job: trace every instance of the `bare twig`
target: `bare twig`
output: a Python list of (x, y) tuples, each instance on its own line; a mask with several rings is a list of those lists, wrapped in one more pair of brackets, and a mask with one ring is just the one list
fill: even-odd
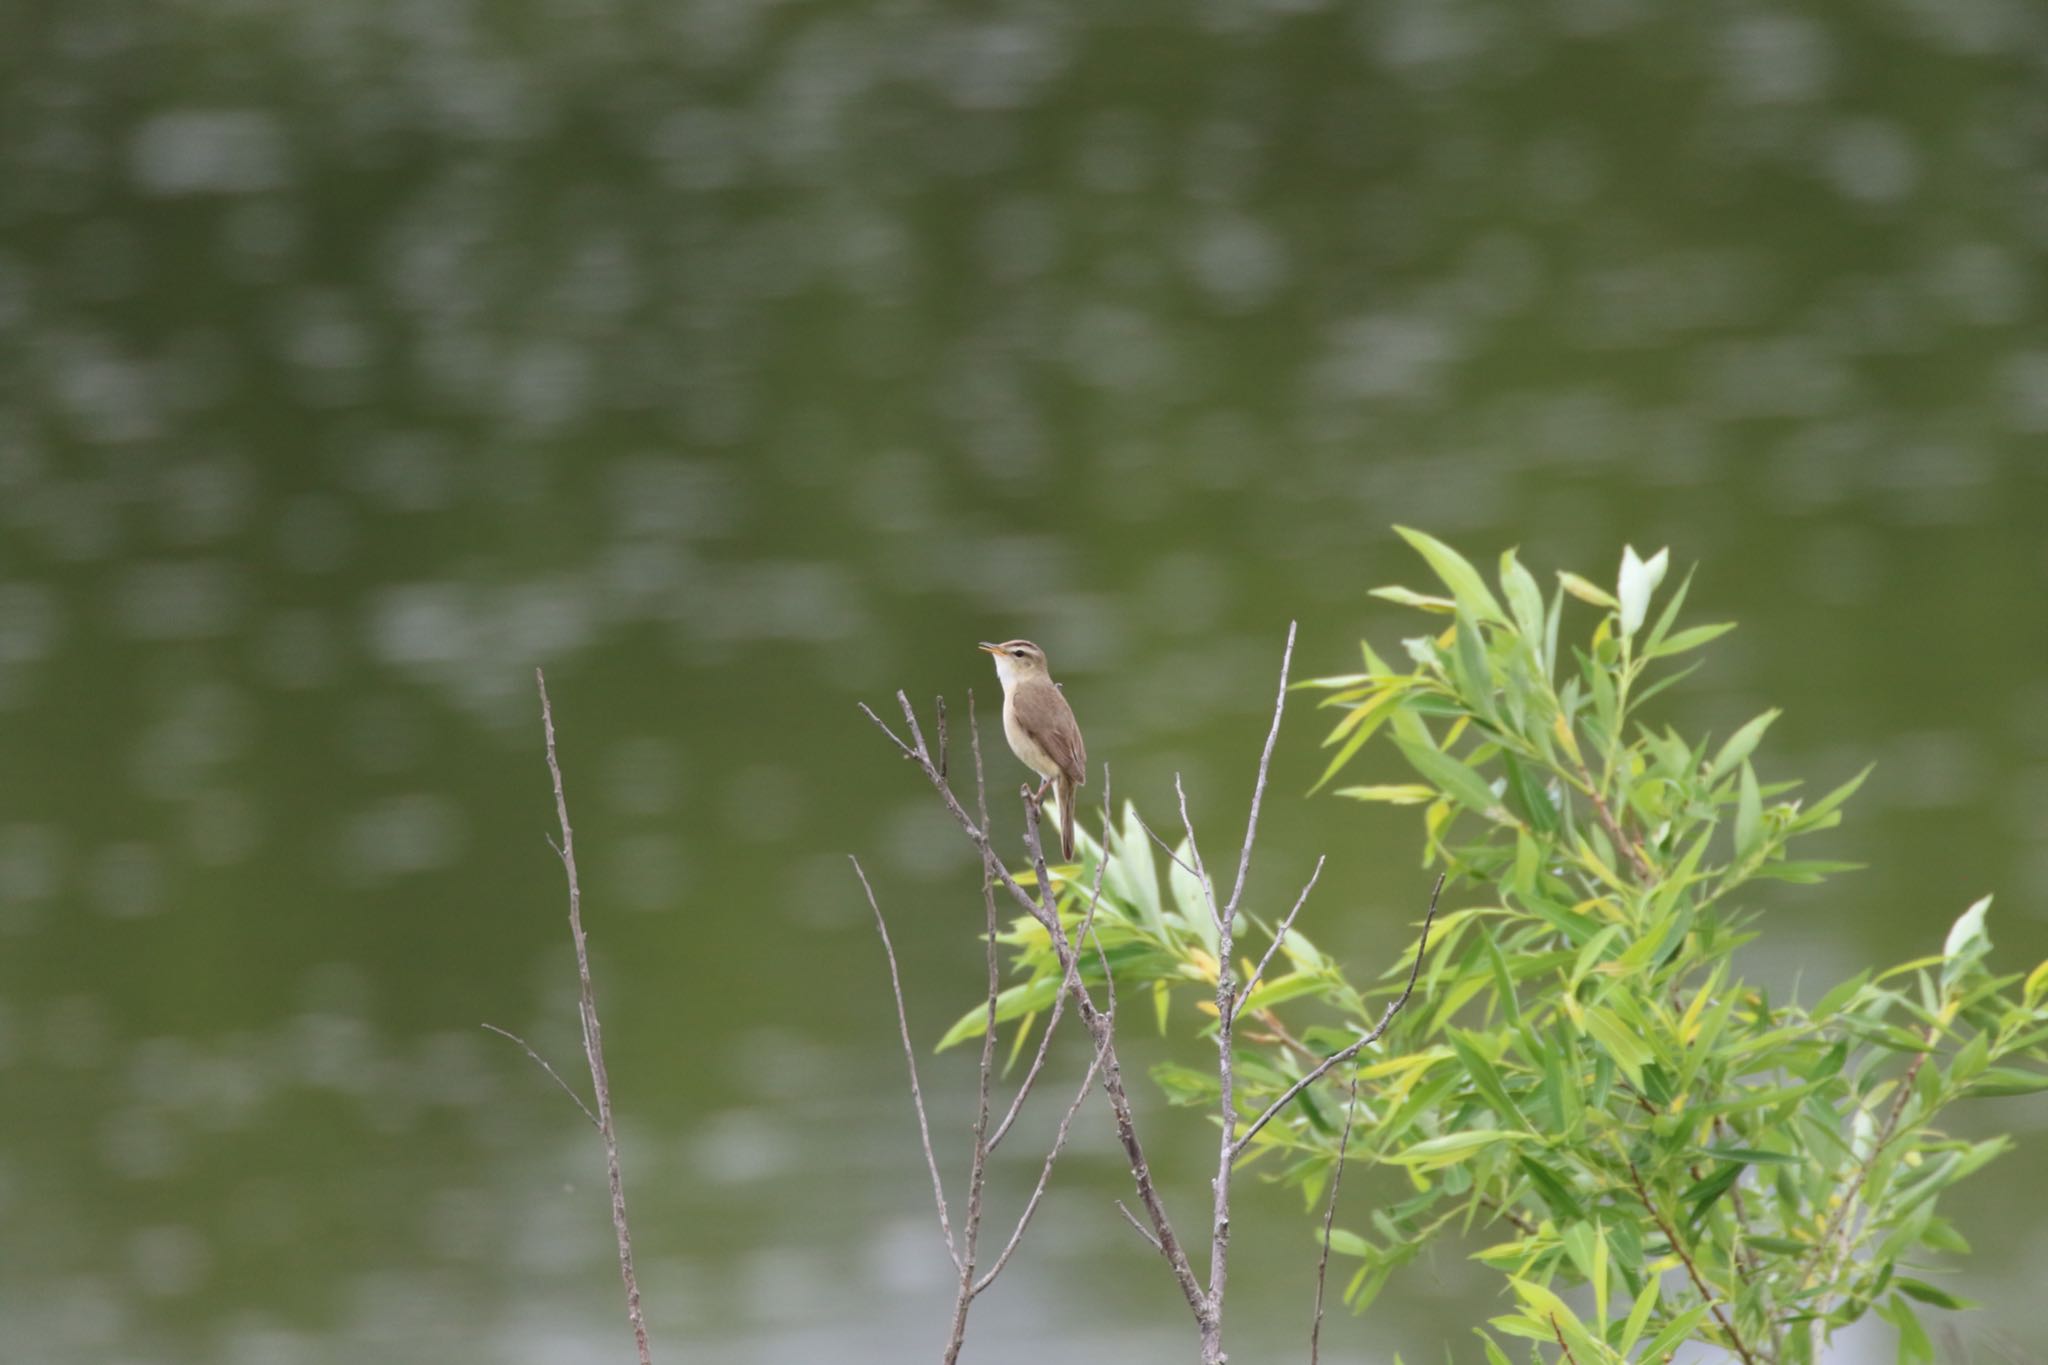
[[(1209, 1304), (1162, 1202), (1139, 1136), (1114, 1047), (1112, 1018), (1099, 1008), (1076, 973), (1069, 988), (1082, 1019), (1104, 1057), (1100, 1081), (1110, 1102), (1118, 1139), (1125, 1152), (1140, 1201), (1150, 1219), (1155, 1239), (1198, 1323), (1206, 1330)], [(1025, 807), (1025, 836), (1027, 849), (1044, 902), (1042, 909), (1033, 909), (1047, 929), (1060, 962), (1068, 963), (1075, 951), (1052, 906), (1049, 875), (1044, 854), (1038, 807), (1027, 799)]]
[(1235, 1152), (1240, 1154), (1266, 1124), (1331, 1068), (1346, 1061), (1380, 1038), (1411, 997), (1427, 947), (1429, 934), (1445, 878), (1440, 875), (1433, 889), (1409, 977), (1401, 995), (1391, 1002), (1374, 1028), (1344, 1048), (1330, 1055), (1268, 1106), (1246, 1129), (1235, 1144)]
[[(904, 758), (917, 764), (951, 815), (980, 852), (986, 873), (994, 877), (1022, 910), (1042, 920), (1042, 910), (1037, 901), (1012, 877), (991, 845), (984, 801), (979, 822), (961, 804), (940, 773), (918, 735), (914, 745), (903, 740), (863, 702), (858, 708), (898, 749)], [(917, 733), (907, 696), (900, 690), (895, 696), (913, 720), (913, 736)]]
[(594, 1127), (602, 1133), (602, 1125), (583, 1100), (558, 1072), (520, 1036), (490, 1023), (484, 1023), (481, 1027), (515, 1042), (548, 1075), (577, 1106)]
[[(1052, 1038), (1079, 970), (1079, 958), (1077, 953), (1063, 968), (1062, 986), (1057, 993), (1034, 1059), (1012, 1100), (1011, 1104), (989, 1140), (989, 1148), (992, 1153), (1011, 1128), (1044, 1066)], [(1092, 884), (1089, 906), (1073, 938), (1078, 942), (1089, 942), (1100, 901), (1107, 858), (1106, 821), (1105, 839)], [(1105, 960), (1103, 968), (1110, 995), (1110, 1013), (1114, 1010), (1113, 983)], [(1104, 800), (1107, 807), (1110, 788), (1110, 769), (1104, 764)]]
[[(1212, 1181), (1212, 1217), (1208, 1314), (1201, 1320), (1203, 1365), (1218, 1365), (1226, 1359), (1222, 1342), (1224, 1300), (1228, 1282), (1232, 1184), (1235, 1164), (1234, 1136), (1237, 1119), (1235, 1091), (1234, 1045), (1237, 995), (1233, 977), (1235, 900), (1220, 912), (1216, 912), (1214, 892), (1205, 870), (1202, 883), (1212, 911), (1217, 914), (1217, 980), (1216, 984), (1219, 1130), (1217, 1168)], [(1250, 822), (1256, 824), (1259, 798), (1255, 792)], [(1196, 848), (1190, 828), (1190, 852)], [(1184, 821), (1186, 813), (1184, 796), (1181, 803)], [(1239, 889), (1245, 869), (1241, 863)]]
[(578, 967), (580, 1012), (586, 1055), (593, 1081), (598, 1126), (606, 1151), (612, 1214), (629, 1320), (633, 1329), (640, 1365), (649, 1365), (651, 1357), (634, 1265), (618, 1148), (599, 1022), (580, 911), (580, 894), (572, 832), (557, 753), (554, 723), (543, 672), (536, 668), (536, 679), (542, 710), (548, 764), (562, 838), (558, 849), (568, 882), (570, 922)]
[(917, 752), (897, 735), (875, 712), (864, 703), (857, 703), (858, 709), (895, 744), (905, 759), (914, 760), (918, 757)]
[(910, 1086), (922, 1146), (931, 1178), (938, 1217), (948, 1254), (957, 1268), (962, 1263), (951, 1225), (943, 1185), (931, 1140), (926, 1108), (923, 1101), (913, 1043), (910, 1036), (897, 962), (884, 918), (858, 857), (848, 856), (868, 899), (888, 962), (901, 1039), (909, 1072)]
[[(983, 1043), (978, 1065), (978, 1093), (970, 1166), (968, 1203), (963, 1230), (963, 1241), (954, 1317), (943, 1363), (954, 1365), (964, 1342), (968, 1312), (979, 1287), (976, 1277), (978, 1245), (989, 1151), (990, 1090), (998, 1023), (999, 969), (996, 941), (997, 919), (993, 885), (985, 875), (982, 880), (985, 920), (987, 999)], [(974, 753), (978, 810), (986, 827), (986, 802), (974, 694), (968, 691), (970, 730), (975, 733)], [(942, 698), (936, 710), (940, 749), (938, 774), (942, 783), (946, 780), (946, 714)], [(910, 714), (911, 727), (915, 733), (915, 714)]]
[(1144, 820), (1140, 814), (1137, 818), (1141, 828), (1166, 855), (1172, 863), (1191, 876), (1199, 875), (1178, 855), (1177, 851), (1170, 846)]
[(1150, 1244), (1155, 1251), (1163, 1251), (1158, 1238), (1142, 1224), (1121, 1199), (1114, 1201), (1116, 1207), (1136, 1232)]
[[(986, 795), (986, 776), (979, 739), (978, 716), (974, 691), (970, 688), (968, 692), (970, 728), (970, 744), (975, 776), (976, 810), (980, 828), (984, 835), (989, 827), (988, 809)], [(945, 779), (945, 773), (942, 767), (939, 773), (940, 786), (949, 791)], [(899, 690), (898, 697), (902, 699), (903, 695)]]
[(991, 1151), (997, 1148), (1010, 1131), (1022, 1109), (1024, 1101), (1031, 1091), (1042, 1071), (1050, 1050), (1052, 1039), (1062, 1018), (1067, 997), (1065, 985), (1056, 995), (1032, 1061), (1005, 1113), (991, 1134), (989, 1144)]
[(1296, 626), (1290, 621), (1272, 719), (1259, 761), (1236, 877), (1228, 901), (1219, 907), (1213, 882), (1200, 855), (1181, 780), (1176, 774), (1175, 787), (1188, 845), (1217, 934), (1216, 1035), (1219, 1094), (1219, 1129), (1217, 1168), (1212, 1183), (1212, 1211), (1210, 1269), (1204, 1312), (1198, 1312), (1204, 1365), (1220, 1365), (1226, 1358), (1223, 1348), (1224, 1305), (1228, 1283), (1233, 1174), (1238, 1150), (1234, 1052), (1237, 1015), (1242, 1001), (1233, 978), (1235, 922), (1247, 880), (1271, 759), (1283, 718)]
[(1239, 906), (1246, 881), (1271, 759), (1281, 725), (1285, 704), (1292, 652), (1296, 637), (1297, 623), (1290, 622), (1281, 668), (1279, 688), (1270, 728), (1260, 759), (1236, 878), (1226, 909), (1226, 917), (1234, 915)]
[(1201, 856), (1188, 808), (1186, 796), (1180, 774), (1176, 772), (1174, 782), (1180, 817), (1187, 840), (1188, 855), (1193, 864), (1191, 872), (1199, 884), (1213, 925), (1219, 929), (1219, 942), (1226, 927), (1222, 909), (1216, 899), (1212, 879)]
[[(904, 691), (899, 689), (896, 696), (917, 753), (926, 764), (931, 761), (915, 710)], [(939, 776), (943, 782), (943, 773)]]
[(1350, 1081), (1348, 1101), (1323, 1222), (1320, 1254), (1318, 1259), (1310, 1349), (1309, 1365), (1318, 1365), (1320, 1328), (1323, 1322), (1325, 1289), (1335, 1214), (1357, 1105), (1357, 1079), (1354, 1071)]
[(1623, 1155), (1637, 1197), (1664, 1236), (1673, 1253), (1679, 1257), (1693, 1283), (1707, 1305), (1733, 1351), (1747, 1365), (1756, 1365), (1755, 1359), (1739, 1333), (1723, 1309), (1721, 1299), (1705, 1282), (1691, 1253), (1655, 1204), (1635, 1163)]
[(1275, 954), (1279, 951), (1291, 927), (1317, 882), (1326, 860), (1324, 856), (1319, 856), (1311, 875), (1294, 904), (1275, 932), (1268, 948), (1247, 978), (1236, 1002), (1237, 1009), (1242, 1010)]
[(1047, 1188), (1053, 1168), (1066, 1143), (1073, 1120), (1095, 1084), (1104, 1058), (1103, 1048), (1097, 1047), (1081, 1084), (1062, 1117), (1044, 1161), (1036, 1184), (1004, 1248), (988, 1271), (974, 1285), (974, 1294), (984, 1291), (1002, 1271), (1019, 1244)]

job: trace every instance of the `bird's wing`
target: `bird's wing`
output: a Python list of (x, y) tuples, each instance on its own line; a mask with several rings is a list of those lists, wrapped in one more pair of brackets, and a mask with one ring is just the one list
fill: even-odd
[(1076, 786), (1085, 785), (1087, 768), (1085, 745), (1071, 709), (1066, 703), (1064, 697), (1055, 692), (1058, 704), (1044, 735), (1040, 736), (1042, 746), (1064, 775)]

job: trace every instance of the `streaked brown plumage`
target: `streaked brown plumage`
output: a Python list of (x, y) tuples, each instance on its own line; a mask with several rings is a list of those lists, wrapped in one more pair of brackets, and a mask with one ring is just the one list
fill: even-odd
[(1051, 676), (1044, 651), (1028, 640), (1013, 640), (998, 644), (982, 642), (979, 647), (993, 656), (1004, 693), (1003, 719), (1006, 737), (1015, 755), (1042, 778), (1040, 797), (1047, 783), (1057, 785), (1062, 857), (1070, 861), (1074, 855), (1074, 790), (1086, 782), (1086, 748), (1071, 708)]

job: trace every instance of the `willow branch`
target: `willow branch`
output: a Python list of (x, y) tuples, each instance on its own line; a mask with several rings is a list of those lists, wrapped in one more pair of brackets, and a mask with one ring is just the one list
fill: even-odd
[(1639, 879), (1646, 883), (1654, 879), (1655, 873), (1640, 845), (1626, 833), (1612, 811), (1586, 765), (1582, 761), (1577, 765), (1583, 788), (1590, 799), (1598, 819), (1618, 848), (1629, 860)]
[(1561, 1327), (1556, 1316), (1552, 1314), (1548, 1319), (1552, 1327), (1554, 1336), (1562, 1351), (1562, 1360), (1571, 1365), (1578, 1365), (1577, 1359), (1567, 1342), (1562, 1332)]
[[(1919, 1074), (1937, 1043), (1941, 1033), (1939, 1025), (1929, 1024), (1925, 1031), (1922, 1049), (1916, 1053), (1900, 1080), (1891, 1104), (1866, 1153), (1842, 1188), (1842, 1198), (1830, 1215), (1807, 1261), (1801, 1268), (1797, 1281), (1803, 1286), (1811, 1284), (1813, 1275), (1832, 1257), (1846, 1250), (1851, 1215), (1858, 1205), (1860, 1190), (1872, 1166), (1893, 1140)], [(1840, 1249), (1836, 1244), (1838, 1240), (1844, 1244)]]
[(1689, 1250), (1655, 1204), (1633, 1160), (1625, 1158), (1627, 1166), (1636, 1195), (1666, 1239), (1671, 1249), (1680, 1259), (1735, 1354), (1747, 1365), (1756, 1365), (1755, 1359), (1739, 1333), (1724, 1311), (1720, 1296), (1709, 1288)]

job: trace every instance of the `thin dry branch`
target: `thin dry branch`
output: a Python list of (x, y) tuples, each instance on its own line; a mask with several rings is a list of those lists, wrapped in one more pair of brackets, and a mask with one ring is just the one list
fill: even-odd
[(1283, 653), (1278, 693), (1268, 734), (1260, 759), (1236, 878), (1225, 912), (1227, 916), (1233, 916), (1240, 904), (1248, 873), (1272, 755), (1277, 741), (1285, 705), (1292, 653), (1296, 639), (1297, 623), (1291, 620)]
[(536, 669), (536, 679), (542, 711), (547, 759), (562, 839), (557, 849), (568, 881), (569, 913), (579, 976), (579, 1006), (586, 1057), (593, 1081), (597, 1124), (605, 1146), (612, 1215), (629, 1320), (633, 1329), (640, 1365), (651, 1365), (650, 1349), (635, 1271), (618, 1147), (599, 1021), (580, 911), (580, 888), (575, 859), (573, 836), (557, 752), (555, 728), (543, 671)]
[[(1140, 1139), (1114, 1046), (1112, 1018), (1096, 1005), (1084, 982), (1074, 972), (1070, 989), (1083, 1021), (1104, 1057), (1100, 1081), (1110, 1102), (1119, 1144), (1123, 1147), (1141, 1203), (1151, 1223), (1155, 1239), (1197, 1321), (1206, 1331), (1209, 1303), (1164, 1206)], [(1043, 849), (1039, 808), (1025, 791), (1025, 842), (1044, 904), (1033, 902), (1034, 912), (1047, 929), (1058, 959), (1065, 968), (1077, 951), (1061, 926), (1051, 898), (1051, 880)]]
[(1391, 1002), (1374, 1028), (1344, 1048), (1330, 1055), (1268, 1106), (1246, 1129), (1235, 1144), (1234, 1155), (1239, 1154), (1274, 1117), (1331, 1068), (1343, 1063), (1380, 1038), (1411, 997), (1427, 947), (1429, 934), (1445, 879), (1441, 873), (1433, 889), (1408, 979), (1400, 996)]
[(962, 1263), (951, 1224), (942, 1180), (931, 1140), (927, 1111), (923, 1100), (914, 1048), (909, 1029), (897, 962), (884, 918), (858, 857), (848, 856), (867, 896), (888, 963), (901, 1040), (909, 1073), (910, 1086), (922, 1146), (932, 1183), (936, 1208), (947, 1252), (957, 1269)]
[(1326, 861), (1326, 856), (1319, 855), (1311, 874), (1294, 904), (1277, 929), (1267, 949), (1248, 977), (1236, 1001), (1236, 1009), (1241, 1011), (1273, 958), (1280, 949), (1290, 929), (1314, 888)]
[(1121, 1199), (1114, 1201), (1115, 1206), (1134, 1230), (1150, 1244), (1155, 1251), (1164, 1251), (1156, 1236), (1144, 1226)]
[[(1218, 1365), (1226, 1359), (1222, 1346), (1223, 1310), (1228, 1280), (1232, 1187), (1235, 1164), (1234, 1131), (1237, 1120), (1234, 1058), (1236, 1011), (1236, 990), (1231, 967), (1234, 957), (1234, 904), (1217, 915), (1216, 1039), (1219, 1085), (1219, 1129), (1217, 1169), (1212, 1181), (1212, 1215), (1209, 1282), (1207, 1292), (1208, 1315), (1201, 1318), (1203, 1365)], [(1216, 901), (1205, 870), (1204, 888), (1213, 912)], [(1255, 793), (1250, 821), (1257, 822), (1258, 798)], [(1196, 845), (1190, 829), (1191, 852)], [(1181, 803), (1185, 820), (1185, 799)]]
[(1236, 1019), (1241, 1000), (1233, 976), (1235, 922), (1247, 881), (1272, 756), (1282, 724), (1297, 625), (1290, 622), (1282, 660), (1273, 715), (1259, 759), (1236, 876), (1228, 900), (1219, 908), (1213, 882), (1200, 855), (1179, 774), (1174, 782), (1190, 850), (1217, 933), (1216, 1037), (1219, 1090), (1219, 1130), (1217, 1167), (1212, 1182), (1212, 1213), (1209, 1281), (1206, 1294), (1206, 1313), (1200, 1313), (1203, 1365), (1220, 1365), (1226, 1358), (1223, 1348), (1224, 1307), (1228, 1282), (1233, 1178), (1238, 1150), (1235, 1133), (1237, 1121), (1234, 1056)]
[(1137, 818), (1141, 828), (1159, 849), (1164, 852), (1170, 861), (1190, 876), (1197, 876), (1194, 869), (1178, 855), (1177, 851), (1167, 844), (1144, 820), (1141, 814)]
[[(984, 876), (981, 887), (985, 911), (985, 949), (987, 980), (987, 999), (983, 1042), (979, 1060), (977, 1110), (973, 1128), (968, 1197), (954, 1319), (943, 1365), (954, 1365), (964, 1341), (968, 1311), (977, 1292), (976, 1269), (989, 1151), (990, 1092), (997, 1032), (1000, 979), (996, 941), (997, 917), (992, 883)], [(985, 826), (985, 784), (982, 771), (974, 693), (968, 690), (970, 730), (975, 732), (974, 755), (978, 800)], [(936, 705), (940, 781), (947, 781), (947, 719), (942, 697)]]
[(1103, 1061), (1104, 1051), (1098, 1047), (1074, 1097), (1064, 1112), (1041, 1168), (1037, 1182), (1005, 1246), (990, 1269), (973, 1285), (975, 1296), (986, 1290), (1007, 1264), (1023, 1237), (1047, 1189), (1053, 1168), (1065, 1146), (1074, 1118), (1093, 1089)]
[[(1187, 837), (1187, 847), (1192, 864), (1191, 873), (1196, 879), (1203, 893), (1212, 924), (1219, 930), (1219, 940), (1229, 928), (1222, 909), (1216, 899), (1212, 879), (1201, 856), (1188, 808), (1187, 800), (1180, 773), (1175, 773), (1174, 783), (1180, 817)], [(1227, 963), (1229, 954), (1223, 953), (1220, 959)]]
[(525, 1052), (579, 1108), (595, 1129), (602, 1132), (602, 1127), (597, 1117), (564, 1078), (520, 1036), (498, 1026), (485, 1022), (482, 1027), (512, 1041), (521, 1047)]
[(895, 695), (910, 720), (915, 744), (904, 741), (863, 702), (857, 707), (898, 749), (902, 757), (916, 764), (933, 787), (950, 814), (982, 855), (985, 871), (997, 881), (1021, 909), (1042, 921), (1042, 911), (1036, 900), (1012, 877), (990, 843), (986, 807), (983, 803), (980, 822), (962, 806), (925, 747), (906, 695), (900, 691)]
[[(1044, 1066), (1053, 1036), (1079, 971), (1079, 957), (1076, 953), (1072, 960), (1063, 967), (1062, 985), (1057, 993), (1033, 1061), (1012, 1100), (1010, 1107), (988, 1141), (989, 1150), (993, 1152), (1013, 1125)], [(1104, 853), (1098, 859), (1088, 907), (1073, 938), (1078, 942), (1089, 942), (1100, 901), (1107, 859), (1107, 837), (1105, 820)], [(1109, 1013), (1114, 1014), (1113, 982), (1105, 959), (1103, 965), (1110, 998)], [(1108, 803), (1110, 775), (1109, 765), (1104, 764), (1104, 789), (1105, 807)]]
[(1357, 1079), (1355, 1071), (1350, 1081), (1344, 1121), (1323, 1222), (1320, 1252), (1317, 1267), (1313, 1318), (1310, 1345), (1309, 1365), (1318, 1365), (1320, 1330), (1324, 1315), (1324, 1298), (1335, 1215), (1357, 1104)]
[(1063, 1016), (1067, 993), (1064, 987), (1055, 997), (1033, 1059), (1008, 1108), (990, 1136), (989, 1143), (991, 1151), (995, 1150), (1009, 1133), (1022, 1109), (1023, 1104), (1043, 1070), (1053, 1037)]

